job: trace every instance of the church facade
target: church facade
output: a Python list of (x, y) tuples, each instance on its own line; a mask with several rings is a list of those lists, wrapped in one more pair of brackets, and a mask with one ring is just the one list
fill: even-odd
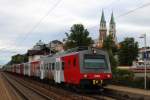
[(97, 46), (98, 47), (102, 48), (103, 47), (103, 43), (107, 36), (108, 35), (112, 35), (114, 42), (117, 43), (116, 30), (116, 24), (114, 20), (113, 12), (112, 11), (111, 18), (109, 24), (109, 28), (107, 31), (107, 24), (105, 18), (103, 10), (102, 13), (100, 23), (99, 33), (99, 37), (98, 41)]

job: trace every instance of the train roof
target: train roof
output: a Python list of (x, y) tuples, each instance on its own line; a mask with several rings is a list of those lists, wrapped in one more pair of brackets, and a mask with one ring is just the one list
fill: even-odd
[(79, 46), (79, 47), (74, 48), (66, 50), (67, 51), (61, 51), (53, 55), (54, 56), (58, 56), (67, 54), (81, 51), (88, 50), (99, 50), (104, 51), (104, 50), (94, 47), (83, 46)]
[(61, 51), (55, 54), (51, 55), (48, 55), (43, 57), (42, 56), (40, 60), (44, 60), (45, 61), (55, 59), (55, 57), (66, 55), (80, 52), (80, 51), (93, 50), (97, 50), (95, 51), (100, 50), (102, 52), (107, 53), (102, 49), (97, 48), (93, 47), (81, 46), (79, 47), (78, 47), (66, 50), (67, 51)]

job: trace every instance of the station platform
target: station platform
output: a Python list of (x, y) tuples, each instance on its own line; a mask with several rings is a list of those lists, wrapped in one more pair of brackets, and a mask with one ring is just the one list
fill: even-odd
[[(123, 86), (112, 85), (108, 85), (106, 88), (119, 91), (121, 92), (125, 92), (138, 95), (142, 95), (150, 97), (150, 90), (146, 90), (142, 89), (134, 88)], [(149, 98), (149, 100), (150, 100), (150, 99)]]

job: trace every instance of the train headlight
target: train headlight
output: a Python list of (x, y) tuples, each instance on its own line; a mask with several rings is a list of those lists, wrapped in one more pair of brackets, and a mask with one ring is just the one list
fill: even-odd
[(87, 78), (87, 74), (84, 74), (84, 78)]
[(109, 74), (106, 76), (109, 78), (112, 76)]

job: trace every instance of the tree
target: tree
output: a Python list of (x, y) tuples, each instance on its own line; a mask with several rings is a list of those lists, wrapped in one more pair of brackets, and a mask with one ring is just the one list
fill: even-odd
[(21, 63), (28, 62), (28, 58), (27, 54), (22, 54), (24, 55), (18, 54), (13, 56), (12, 55), (11, 61), (8, 63), (12, 64), (16, 64)]
[(120, 65), (124, 65), (131, 66), (134, 59), (135, 61), (138, 55), (138, 42), (135, 42), (134, 38), (125, 38), (125, 40), (120, 43), (120, 48), (118, 54), (119, 59), (119, 63)]
[(89, 36), (89, 31), (88, 33), (87, 28), (86, 30), (82, 24), (74, 24), (71, 28), (70, 33), (65, 33), (67, 38), (65, 45), (66, 50), (67, 49), (79, 46), (88, 46), (92, 44), (93, 42), (92, 38), (90, 37)]
[(117, 51), (117, 47), (113, 39), (112, 35), (108, 35), (104, 41), (103, 44), (103, 49), (105, 49), (108, 53), (110, 61), (112, 68), (115, 68), (117, 66), (117, 62), (114, 56), (116, 55)]
[(45, 54), (49, 54), (50, 52), (50, 48), (47, 47), (45, 43), (44, 45), (43, 45), (41, 50), (44, 51)]

